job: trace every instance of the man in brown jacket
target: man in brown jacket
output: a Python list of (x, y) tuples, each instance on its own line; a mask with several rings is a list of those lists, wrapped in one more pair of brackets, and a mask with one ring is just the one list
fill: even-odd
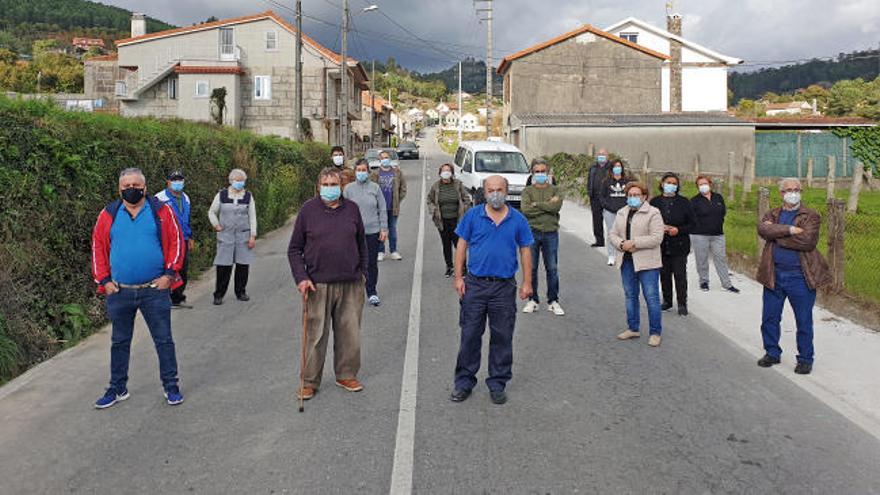
[(813, 309), (816, 298), (816, 289), (831, 282), (831, 277), (828, 265), (816, 248), (821, 224), (821, 217), (816, 211), (801, 205), (801, 182), (794, 177), (780, 180), (779, 189), (783, 199), (783, 206), (769, 211), (762, 219), (757, 232), (766, 241), (756, 279), (764, 285), (762, 322), (761, 329), (765, 354), (757, 363), (762, 367), (770, 367), (779, 363), (782, 350), (779, 345), (781, 318), (785, 300), (789, 300), (795, 315), (797, 330), (796, 336), (798, 352), (795, 374), (810, 374), (814, 358), (813, 341)]
[[(392, 165), (390, 154), (383, 150), (380, 154), (380, 168), (371, 174), (370, 179), (378, 184), (386, 200), (388, 219), (388, 242), (390, 250), (390, 259), (399, 261), (403, 258), (397, 250), (397, 222), (400, 211), (400, 205), (406, 196), (407, 190), (406, 182), (403, 174), (398, 167)], [(383, 242), (379, 249), (378, 261), (385, 261), (385, 243)]]

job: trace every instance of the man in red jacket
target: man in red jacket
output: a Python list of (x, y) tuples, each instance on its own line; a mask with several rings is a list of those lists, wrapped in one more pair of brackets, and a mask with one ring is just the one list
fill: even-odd
[(139, 169), (129, 168), (120, 172), (119, 187), (121, 199), (111, 203), (99, 214), (92, 236), (93, 274), (99, 293), (106, 294), (106, 304), (108, 316), (112, 323), (111, 352), (111, 377), (109, 389), (95, 403), (95, 408), (104, 409), (129, 398), (127, 386), (130, 349), (136, 313), (141, 310), (154, 342), (159, 359), (160, 374), (167, 403), (174, 406), (183, 402), (178, 383), (175, 348), (171, 332), (171, 308), (170, 291), (183, 284), (179, 274), (185, 258), (185, 243), (182, 230), (171, 207), (146, 194), (145, 177)]

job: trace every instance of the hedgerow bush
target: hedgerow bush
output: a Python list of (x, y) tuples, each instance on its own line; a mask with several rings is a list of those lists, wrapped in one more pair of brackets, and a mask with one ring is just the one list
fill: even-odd
[(191, 253), (191, 274), (212, 264), (215, 238), (206, 214), (215, 193), (227, 184), (227, 173), (236, 166), (248, 173), (248, 187), (257, 201), (259, 230), (263, 234), (282, 225), (302, 202), (314, 194), (315, 179), (330, 150), (323, 145), (255, 135), (227, 128), (189, 122), (148, 119), (127, 119), (110, 115), (64, 112), (49, 102), (13, 100), (0, 96), (0, 255), (0, 355), (0, 382), (82, 339), (105, 322), (103, 305), (96, 295), (90, 271), (91, 232), (100, 209), (117, 197), (118, 172), (125, 167), (139, 167), (145, 172), (149, 194), (164, 188), (167, 171), (179, 168), (186, 172), (186, 191), (193, 203), (191, 222), (198, 247)]

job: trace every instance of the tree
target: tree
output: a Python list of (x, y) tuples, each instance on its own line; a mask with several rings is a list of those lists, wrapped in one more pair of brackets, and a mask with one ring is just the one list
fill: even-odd
[(227, 91), (225, 87), (220, 87), (213, 90), (210, 98), (212, 110), (212, 115), (214, 118), (217, 125), (223, 125), (226, 107), (226, 101)]
[(743, 98), (739, 101), (736, 110), (736, 115), (741, 117), (750, 118), (754, 118), (766, 115), (764, 105), (757, 101)]
[(56, 39), (40, 39), (42, 40), (37, 40), (33, 43), (32, 52), (33, 56), (36, 57), (40, 54), (57, 50), (61, 48), (60, 42)]
[(833, 85), (829, 92), (828, 111), (829, 115), (841, 116), (854, 114), (861, 104), (862, 105), (868, 88), (864, 80), (860, 78), (853, 80), (847, 80), (839, 81)]

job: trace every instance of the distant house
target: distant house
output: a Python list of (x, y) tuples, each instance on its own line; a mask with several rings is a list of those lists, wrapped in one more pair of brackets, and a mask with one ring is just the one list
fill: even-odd
[[(132, 15), (132, 38), (117, 41), (118, 55), (86, 62), (86, 88), (106, 90), (106, 85), (89, 79), (106, 78), (108, 72), (114, 77), (114, 97), (119, 105), (119, 112), (125, 116), (150, 116), (201, 121), (213, 120), (212, 91), (217, 88), (226, 88), (224, 124), (260, 133), (290, 137), (294, 135), (295, 79), (294, 72), (295, 28), (270, 10), (259, 14), (147, 34), (144, 15)], [(313, 139), (331, 144), (352, 143), (354, 133), (342, 137), (339, 112), (342, 99), (341, 70), (343, 65), (349, 76), (348, 119), (356, 122), (361, 116), (361, 90), (367, 88), (367, 74), (357, 60), (349, 59), (343, 64), (341, 56), (321, 45), (303, 33), (303, 116), (309, 121)]]
[(393, 106), (385, 99), (377, 95), (371, 100), (370, 95), (370, 91), (366, 90), (361, 92), (362, 112), (359, 121), (353, 123), (355, 133), (359, 136), (363, 136), (363, 142), (370, 143), (369, 137), (371, 132), (375, 133), (373, 137), (372, 146), (386, 146), (390, 145), (391, 137), (394, 133), (395, 124), (393, 123), (394, 111)]
[(794, 115), (799, 115), (805, 113), (810, 113), (813, 109), (812, 105), (804, 101), (799, 102), (777, 103), (766, 104), (765, 108), (767, 116)]
[(481, 117), (486, 118), (488, 114), (487, 108), (485, 107), (481, 107), (477, 109), (478, 113)]
[(71, 41), (74, 48), (80, 51), (87, 51), (92, 48), (96, 48), (105, 49), (105, 43), (103, 39), (88, 38), (80, 37), (76, 37)]
[(473, 98), (473, 95), (470, 94), (462, 91), (460, 95), (461, 95), (462, 100), (469, 100)]
[(465, 113), (461, 118), (461, 126), (463, 131), (468, 132), (485, 132), (486, 127), (480, 124), (480, 118), (472, 113)]
[[(697, 45), (685, 41), (678, 35), (665, 37), (666, 43), (648, 43), (656, 33), (643, 27), (634, 18), (612, 27), (618, 34), (586, 25), (508, 56), (499, 64), (498, 73), (503, 77), (503, 132), (505, 140), (521, 148), (529, 158), (551, 155), (559, 152), (586, 153), (591, 143), (621, 154), (635, 166), (646, 161), (653, 170), (691, 171), (698, 156), (704, 171), (726, 171), (729, 153), (734, 152), (738, 164), (746, 156), (754, 154), (754, 124), (731, 117), (726, 112), (726, 73), (728, 65), (739, 62), (729, 58), (700, 62), (685, 58), (686, 53), (698, 53)], [(668, 33), (681, 32), (681, 15), (670, 15)], [(697, 68), (701, 65), (719, 70), (704, 72), (688, 71), (685, 79), (685, 69)], [(709, 97), (697, 82), (703, 75)], [(721, 74), (724, 86), (713, 84)]]
[[(728, 107), (728, 76), (729, 68), (743, 63), (742, 59), (722, 54), (682, 37), (682, 17), (677, 15), (668, 17), (666, 30), (633, 17), (622, 20), (604, 29), (607, 32), (626, 40), (670, 57), (669, 61), (663, 64), (661, 71), (661, 111), (726, 111)], [(680, 97), (673, 92), (680, 91)]]
[(439, 112), (435, 109), (433, 108), (429, 108), (429, 109), (425, 111), (425, 116), (429, 119), (431, 124), (438, 122), (440, 117), (440, 116)]
[(422, 123), (425, 118), (425, 112), (418, 108), (410, 108), (406, 113), (410, 120), (415, 123)]
[(435, 108), (434, 110), (438, 113), (439, 116), (443, 116), (447, 114), (450, 110), (450, 106), (443, 102), (440, 102)]
[(451, 110), (442, 117), (442, 128), (445, 130), (457, 130), (460, 116), (457, 110)]

